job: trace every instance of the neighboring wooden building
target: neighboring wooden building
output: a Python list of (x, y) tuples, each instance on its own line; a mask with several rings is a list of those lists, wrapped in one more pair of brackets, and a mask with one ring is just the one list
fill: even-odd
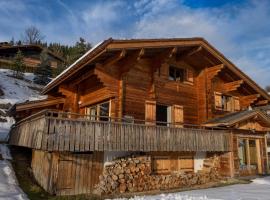
[[(5, 43), (0, 43), (0, 67), (3, 68), (9, 68), (12, 64), (14, 58), (17, 52), (20, 50), (24, 56), (24, 62), (26, 66), (26, 71), (31, 72), (35, 71), (35, 69), (40, 63), (40, 55), (44, 48), (39, 45), (17, 45), (13, 46)], [(55, 69), (56, 68), (60, 66), (60, 64), (64, 62), (64, 59), (59, 56), (48, 50), (45, 50), (48, 52), (48, 56), (50, 61), (51, 67)]]
[[(269, 104), (270, 96), (253, 81), (206, 41), (201, 38), (192, 38), (188, 39), (148, 39), (120, 40), (108, 39), (98, 45), (88, 52), (57, 77), (44, 88), (43, 94), (48, 95), (48, 99), (40, 102), (32, 102), (16, 105), (15, 110), (18, 121), (11, 131), (10, 144), (21, 146), (33, 149), (32, 165), (34, 174), (38, 182), (49, 192), (61, 195), (68, 194), (89, 193), (99, 181), (96, 175), (101, 175), (104, 164), (109, 162), (118, 157), (127, 157), (131, 154), (147, 155), (151, 157), (153, 174), (169, 174), (173, 172), (198, 172), (203, 171), (206, 160), (218, 160), (218, 170), (220, 175), (229, 177), (245, 175), (268, 173), (268, 160), (266, 150), (266, 134), (270, 126), (270, 120), (268, 116), (257, 110), (250, 108)], [(212, 159), (213, 155), (219, 159)]]

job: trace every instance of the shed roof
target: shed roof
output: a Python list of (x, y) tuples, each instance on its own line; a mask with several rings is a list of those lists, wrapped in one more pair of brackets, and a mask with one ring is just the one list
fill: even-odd
[(221, 117), (212, 119), (204, 123), (205, 126), (212, 127), (231, 127), (237, 123), (250, 119), (256, 116), (260, 117), (264, 122), (270, 126), (270, 118), (268, 115), (261, 111), (257, 109), (252, 109), (254, 110), (247, 110), (231, 113), (228, 114)]

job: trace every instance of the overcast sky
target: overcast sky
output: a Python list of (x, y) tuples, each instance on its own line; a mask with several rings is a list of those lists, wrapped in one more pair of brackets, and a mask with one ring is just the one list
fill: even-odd
[(25, 28), (31, 25), (38, 27), (45, 36), (45, 40), (52, 42), (59, 42), (67, 44), (73, 44), (81, 36), (93, 44), (110, 37), (117, 38), (157, 38), (180, 37), (203, 37), (218, 49), (234, 63), (263, 87), (270, 83), (270, 1), (264, 0), (236, 0), (232, 1), (218, 0), (146, 0), (137, 1), (127, 0), (106, 0), (108, 1), (81, 0), (0, 0), (0, 41), (9, 41), (13, 36), (16, 40), (21, 39), (21, 34)]

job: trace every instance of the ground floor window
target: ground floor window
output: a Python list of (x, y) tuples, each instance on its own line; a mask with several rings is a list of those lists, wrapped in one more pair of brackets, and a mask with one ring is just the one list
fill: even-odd
[(109, 120), (110, 112), (110, 102), (108, 101), (106, 102), (105, 102), (89, 106), (90, 107), (86, 107), (86, 112), (87, 118), (92, 119), (90, 120), (107, 121)]

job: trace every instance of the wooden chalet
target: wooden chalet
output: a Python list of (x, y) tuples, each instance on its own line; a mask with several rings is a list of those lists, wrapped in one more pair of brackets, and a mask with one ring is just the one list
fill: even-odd
[[(31, 72), (33, 72), (35, 69), (40, 63), (40, 55), (44, 48), (39, 45), (33, 45), (35, 44), (29, 45), (17, 45), (13, 46), (5, 43), (0, 43), (0, 67), (2, 68), (6, 68), (12, 65), (12, 62), (15, 57), (16, 53), (20, 50), (24, 56), (24, 62), (26, 66), (26, 71)], [(48, 50), (46, 50), (49, 58), (51, 67), (54, 69), (60, 66), (64, 61), (64, 59), (59, 56)]]
[[(185, 39), (142, 39), (120, 40), (108, 39), (94, 47), (46, 86), (42, 92), (49, 97), (45, 100), (15, 105), (17, 123), (12, 127), (9, 144), (33, 149), (32, 166), (34, 175), (39, 184), (47, 191), (54, 194), (65, 195), (84, 193), (91, 193), (100, 182), (100, 175), (104, 174), (105, 165), (120, 157), (127, 158), (133, 154), (149, 157), (151, 162), (150, 179), (152, 174), (163, 176), (173, 173), (191, 173), (204, 171), (210, 160), (217, 160), (219, 176), (229, 177), (268, 173), (268, 164), (266, 134), (270, 126), (270, 118), (262, 112), (253, 108), (269, 104), (270, 96), (253, 81), (203, 38), (189, 38)], [(114, 178), (117, 183), (115, 187), (111, 186), (109, 190), (122, 191), (131, 191), (128, 186), (122, 186), (130, 184), (124, 177), (125, 169)], [(135, 191), (141, 191), (139, 185)]]

